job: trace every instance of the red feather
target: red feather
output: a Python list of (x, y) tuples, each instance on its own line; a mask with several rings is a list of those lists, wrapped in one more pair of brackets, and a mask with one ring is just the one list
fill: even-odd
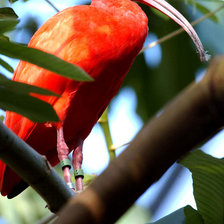
[[(39, 67), (23, 61), (20, 62), (13, 76), (13, 80), (30, 84), (51, 90), (62, 96), (58, 98), (51, 96), (36, 96), (39, 98), (51, 104), (54, 108), (62, 122), (56, 124), (46, 123), (41, 124), (32, 122), (26, 118), (13, 112), (6, 112), (5, 125), (9, 128), (32, 147), (41, 154), (46, 155), (48, 159), (53, 166), (59, 162), (56, 149), (56, 127), (63, 125), (65, 141), (69, 147), (70, 151), (77, 147), (80, 141), (85, 139), (98, 119), (120, 87), (122, 82), (134, 59), (142, 47), (147, 34), (147, 19), (145, 15), (137, 4), (129, 1), (122, 1), (135, 11), (129, 14), (134, 18), (130, 20), (128, 16), (124, 16), (121, 12), (109, 13), (107, 9), (97, 8), (93, 5), (102, 1), (93, 1), (92, 6), (77, 6), (69, 8), (57, 14), (50, 19), (35, 33), (28, 46), (40, 49), (46, 52), (51, 53), (67, 61), (83, 68), (96, 81), (87, 83), (76, 82), (58, 75)], [(0, 187), (2, 195), (7, 195), (11, 193), (14, 187), (18, 185), (21, 180), (10, 168), (6, 167), (4, 163), (0, 162)], [(137, 20), (135, 12), (139, 13)], [(120, 0), (115, 2), (120, 4)], [(116, 16), (123, 17), (118, 19)]]

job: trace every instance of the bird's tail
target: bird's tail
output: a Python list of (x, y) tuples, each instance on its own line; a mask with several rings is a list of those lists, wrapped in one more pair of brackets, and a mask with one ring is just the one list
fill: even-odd
[(8, 167), (5, 163), (0, 160), (0, 191), (2, 196), (7, 196), (8, 198), (12, 198), (20, 193), (25, 189), (27, 188), (28, 184), (27, 184), (23, 181), (21, 179), (15, 172)]
[(6, 195), (3, 188), (4, 182), (5, 172), (6, 168), (6, 164), (4, 163), (0, 160), (0, 191), (3, 196), (7, 196)]

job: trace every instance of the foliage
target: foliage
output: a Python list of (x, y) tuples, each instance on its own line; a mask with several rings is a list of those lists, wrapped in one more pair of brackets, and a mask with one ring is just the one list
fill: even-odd
[[(40, 122), (49, 121), (47, 120), (59, 121), (56, 113), (50, 105), (39, 99), (31, 96), (30, 93), (34, 93), (44, 95), (53, 95), (59, 97), (58, 95), (45, 89), (43, 89), (23, 83), (16, 82), (11, 80), (0, 74), (0, 108), (12, 111), (17, 112), (27, 117), (31, 120), (34, 120)], [(32, 107), (28, 106), (32, 104)], [(44, 115), (43, 113), (44, 110)]]
[(176, 224), (182, 223), (191, 224), (222, 224), (224, 219), (224, 181), (223, 183), (224, 175), (224, 160), (215, 158), (205, 153), (200, 150), (195, 151), (190, 153), (184, 158), (179, 162), (191, 171), (193, 180), (194, 195), (197, 206), (197, 210), (193, 209), (191, 206), (187, 206), (178, 210), (163, 218), (153, 224), (167, 224), (171, 223)]
[(60, 74), (63, 76), (79, 81), (91, 81), (92, 79), (80, 68), (72, 64), (66, 62), (59, 58), (55, 56), (33, 48), (27, 47), (23, 45), (7, 41), (3, 39), (1, 40), (0, 38), (0, 53), (9, 57), (13, 58), (17, 58), (37, 65), (44, 68)]
[(186, 157), (179, 162), (186, 167), (191, 171), (193, 180), (194, 194), (198, 210), (201, 215), (203, 219), (205, 224), (210, 224), (214, 223), (218, 224), (222, 224), (224, 219), (224, 181), (223, 183), (224, 177), (224, 160), (215, 158), (198, 150), (192, 152)]
[(188, 204), (188, 206), (181, 208), (167, 216), (157, 221), (152, 223), (153, 224), (202, 224), (204, 223), (199, 213), (190, 206)]

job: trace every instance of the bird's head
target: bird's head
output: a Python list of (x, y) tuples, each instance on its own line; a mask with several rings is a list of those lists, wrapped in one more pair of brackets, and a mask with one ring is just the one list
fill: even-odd
[(167, 2), (164, 0), (92, 0), (92, 5), (98, 8), (103, 8), (104, 10), (108, 10), (108, 13), (114, 14), (118, 13), (119, 16), (127, 17), (131, 16), (134, 21), (136, 21), (137, 17), (142, 18), (141, 22), (143, 23), (147, 23), (147, 19), (145, 19), (145, 14), (143, 14), (139, 11), (139, 7), (135, 4), (132, 3), (136, 1), (154, 8), (160, 11), (169, 17), (182, 27), (189, 35), (195, 44), (200, 57), (201, 61), (206, 61), (206, 55), (201, 42), (197, 34), (194, 29), (191, 25), (180, 12), (179, 12), (172, 6)]

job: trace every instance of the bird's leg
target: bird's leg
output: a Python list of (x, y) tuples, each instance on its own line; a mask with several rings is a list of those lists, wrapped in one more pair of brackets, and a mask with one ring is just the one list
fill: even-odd
[(83, 183), (84, 173), (82, 169), (82, 164), (83, 156), (82, 152), (83, 142), (82, 140), (81, 142), (77, 148), (73, 151), (73, 158), (72, 163), (74, 171), (74, 173), (76, 184), (76, 189), (78, 192), (83, 191)]
[(63, 132), (63, 127), (60, 127), (57, 131), (57, 147), (58, 157), (61, 164), (64, 177), (64, 179), (67, 185), (73, 190), (74, 190), (74, 186), (72, 182), (71, 177), (70, 171), (71, 165), (69, 159), (68, 160), (69, 149), (66, 143), (65, 142)]

